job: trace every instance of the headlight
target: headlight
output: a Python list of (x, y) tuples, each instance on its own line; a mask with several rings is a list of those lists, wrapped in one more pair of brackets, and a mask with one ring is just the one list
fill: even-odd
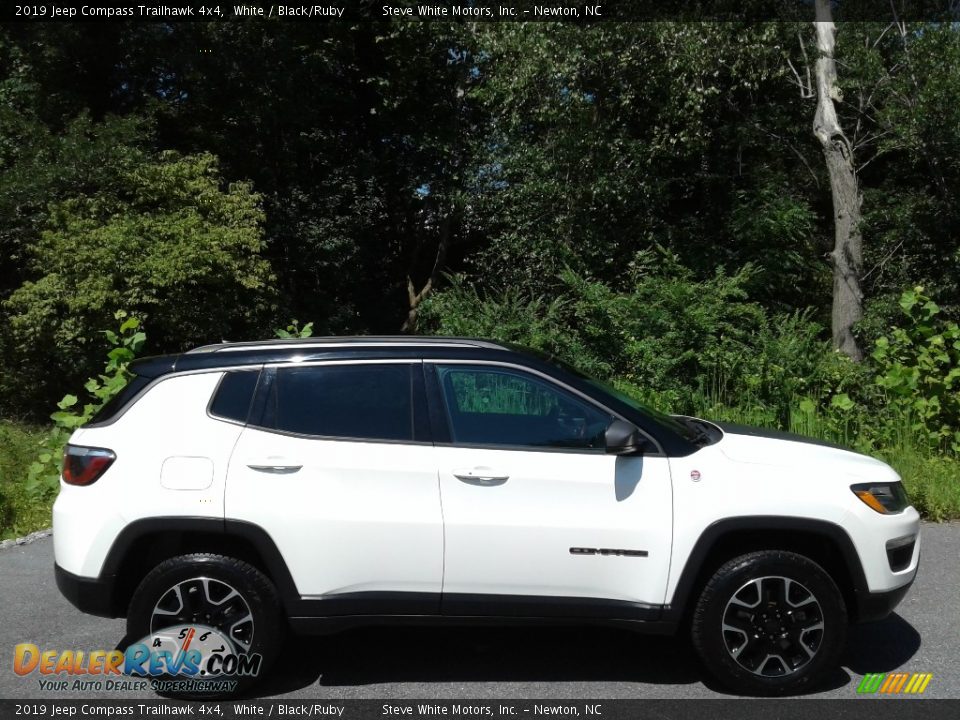
[(857, 497), (872, 509), (881, 514), (896, 514), (908, 507), (910, 503), (906, 493), (900, 482), (892, 482), (888, 483), (864, 483), (852, 485), (851, 489)]

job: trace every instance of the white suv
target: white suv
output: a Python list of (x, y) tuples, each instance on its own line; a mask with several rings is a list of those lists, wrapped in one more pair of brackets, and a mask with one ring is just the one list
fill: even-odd
[(688, 632), (707, 670), (735, 692), (774, 695), (801, 692), (819, 681), (838, 664), (849, 622), (883, 618), (903, 599), (916, 574), (920, 550), (919, 519), (892, 468), (877, 460), (810, 438), (658, 413), (569, 367), (522, 348), (480, 340), (456, 338), (363, 337), (225, 344), (134, 362), (135, 377), (122, 394), (69, 440), (54, 518), (57, 583), (64, 595), (84, 612), (127, 619), (129, 637), (144, 637), (178, 624), (203, 623), (268, 663), (278, 654), (286, 626), (298, 632), (324, 632), (369, 622), (610, 622), (643, 632)]

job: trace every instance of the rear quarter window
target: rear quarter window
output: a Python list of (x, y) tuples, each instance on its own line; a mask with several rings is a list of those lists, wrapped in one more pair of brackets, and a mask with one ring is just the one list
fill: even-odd
[(257, 382), (260, 374), (258, 370), (227, 371), (221, 380), (215, 392), (209, 408), (210, 414), (216, 417), (241, 423), (246, 423)]

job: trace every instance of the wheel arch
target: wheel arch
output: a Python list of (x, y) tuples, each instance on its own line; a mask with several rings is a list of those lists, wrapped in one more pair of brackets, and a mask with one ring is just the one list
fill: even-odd
[(275, 586), (285, 610), (289, 613), (294, 612), (300, 597), (292, 577), (274, 541), (264, 529), (257, 525), (243, 521), (198, 517), (156, 517), (137, 520), (127, 525), (114, 541), (102, 567), (100, 579), (113, 578), (110, 605), (114, 617), (125, 616), (132, 596), (138, 585), (150, 570), (169, 558), (196, 552), (210, 552), (235, 558), (249, 563), (265, 574)]
[(756, 550), (785, 550), (803, 555), (818, 563), (834, 580), (842, 594), (852, 622), (858, 619), (860, 600), (869, 592), (861, 561), (851, 538), (842, 527), (828, 521), (787, 516), (749, 516), (723, 519), (712, 523), (701, 534), (687, 558), (670, 602), (664, 609), (664, 618), (679, 623), (687, 620), (701, 590), (718, 567), (731, 558)]

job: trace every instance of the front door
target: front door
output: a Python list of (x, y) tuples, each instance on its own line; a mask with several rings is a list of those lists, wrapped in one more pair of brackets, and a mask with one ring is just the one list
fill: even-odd
[(617, 458), (604, 452), (604, 431), (614, 417), (605, 409), (548, 378), (510, 365), (437, 363), (430, 371), (449, 428), (450, 442), (437, 447), (444, 521), (445, 564), (442, 611), (449, 614), (604, 616), (654, 619), (663, 603), (669, 567), (672, 516), (671, 483), (667, 458), (655, 455)]

